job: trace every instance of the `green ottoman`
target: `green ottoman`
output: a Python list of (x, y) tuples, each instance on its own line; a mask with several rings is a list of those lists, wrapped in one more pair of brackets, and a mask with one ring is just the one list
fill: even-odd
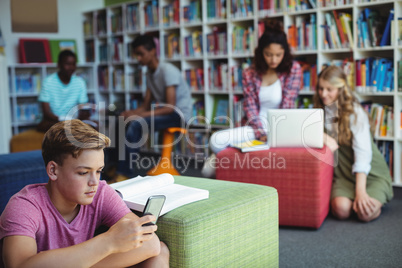
[(159, 218), (157, 233), (161, 241), (165, 242), (170, 250), (170, 267), (177, 267), (262, 267), (279, 267), (278, 230), (278, 198), (276, 189), (266, 186), (251, 184), (191, 177), (175, 176), (175, 183), (198, 188), (209, 190), (209, 199), (191, 203), (173, 210)]

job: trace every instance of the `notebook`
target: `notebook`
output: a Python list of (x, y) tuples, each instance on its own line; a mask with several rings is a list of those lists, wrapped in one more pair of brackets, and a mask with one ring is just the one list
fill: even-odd
[(269, 130), (268, 135), (268, 142), (270, 147), (298, 147), (323, 148), (324, 118), (324, 114), (322, 109), (270, 109), (267, 114), (267, 118)]

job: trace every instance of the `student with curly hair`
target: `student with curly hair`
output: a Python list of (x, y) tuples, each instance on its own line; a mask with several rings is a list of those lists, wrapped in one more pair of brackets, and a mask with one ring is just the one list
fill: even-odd
[(331, 210), (334, 216), (340, 219), (349, 218), (354, 211), (361, 221), (368, 222), (379, 217), (382, 205), (391, 200), (393, 195), (391, 178), (389, 169), (382, 155), (371, 138), (369, 117), (357, 100), (352, 94), (347, 84), (347, 79), (342, 69), (336, 66), (329, 66), (319, 74), (314, 103), (315, 108), (323, 108), (325, 112), (325, 128), (326, 132), (324, 142), (336, 155), (338, 162), (334, 169), (334, 177), (331, 196)]
[(288, 44), (286, 34), (283, 30), (283, 26), (281, 22), (274, 20), (268, 20), (265, 24), (265, 31), (259, 39), (257, 48), (255, 49), (253, 65), (249, 68), (245, 69), (242, 76), (244, 97), (243, 106), (245, 113), (245, 122), (242, 127), (224, 130), (215, 132), (211, 137), (210, 142), (210, 146), (214, 154), (205, 163), (202, 172), (205, 177), (215, 177), (215, 168), (212, 164), (215, 158), (215, 154), (224, 149), (231, 144), (243, 142), (256, 139), (267, 142), (267, 126), (266, 119), (268, 109), (287, 108), (294, 108), (296, 98), (301, 87), (302, 75), (301, 67), (298, 62), (294, 61)]

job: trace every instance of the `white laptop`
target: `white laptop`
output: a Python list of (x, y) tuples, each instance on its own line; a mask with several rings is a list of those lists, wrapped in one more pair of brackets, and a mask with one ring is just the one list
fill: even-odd
[(324, 118), (324, 114), (322, 109), (269, 109), (267, 115), (269, 132), (268, 133), (268, 142), (271, 147), (298, 147), (319, 148), (323, 148)]

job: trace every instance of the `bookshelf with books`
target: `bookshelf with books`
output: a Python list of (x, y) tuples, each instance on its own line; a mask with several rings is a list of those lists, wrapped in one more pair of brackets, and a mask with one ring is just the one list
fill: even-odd
[[(303, 88), (300, 94), (300, 106), (309, 108), (317, 79), (317, 74), (325, 65), (336, 64), (342, 67), (348, 75), (348, 80), (361, 101), (376, 103), (393, 108), (393, 136), (382, 137), (377, 135), (376, 140), (390, 142), (386, 147), (392, 147), (394, 163), (402, 163), (402, 130), (401, 126), (402, 94), (397, 88), (402, 88), (398, 75), (402, 65), (402, 27), (402, 0), (368, 1), (332, 0), (286, 1), (272, 1), (268, 0), (248, 1), (198, 0), (165, 0), (161, 1), (139, 0), (105, 7), (101, 10), (88, 11), (83, 14), (84, 20), (87, 51), (95, 55), (86, 58), (93, 59), (95, 69), (104, 69), (103, 74), (107, 79), (106, 91), (101, 85), (100, 90), (108, 104), (113, 104), (117, 101), (124, 103), (124, 110), (133, 106), (131, 100), (140, 98), (145, 90), (145, 69), (139, 66), (132, 54), (129, 44), (140, 34), (152, 34), (157, 42), (160, 60), (170, 62), (180, 68), (191, 89), (192, 96), (197, 100), (198, 108), (202, 102), (207, 123), (197, 122), (192, 125), (196, 132), (203, 132), (202, 137), (208, 138), (213, 131), (239, 124), (241, 113), (238, 108), (242, 98), (241, 71), (251, 64), (258, 38), (263, 30), (263, 22), (267, 16), (283, 21), (295, 59), (302, 63), (304, 77)], [(362, 70), (356, 68), (370, 58), (377, 59), (384, 64), (381, 70), (386, 70), (382, 84), (382, 90), (374, 91), (368, 84), (362, 84)], [(214, 124), (215, 105), (218, 100), (227, 100), (228, 106), (225, 112), (229, 118), (236, 121), (228, 124)], [(110, 14), (122, 14), (122, 28), (120, 34), (112, 33), (111, 21), (106, 19), (106, 33), (98, 29), (105, 29), (102, 18)], [(110, 44), (117, 38), (122, 45), (123, 57), (119, 64), (112, 62)], [(359, 21), (367, 16), (371, 32), (364, 34), (377, 40), (364, 41)], [(398, 164), (394, 164), (392, 169), (395, 185), (402, 185), (402, 170)], [(117, 70), (121, 73), (122, 91), (113, 88), (114, 74)], [(390, 11), (393, 11), (394, 20), (387, 29), (387, 24)], [(382, 42), (378, 33), (387, 34), (388, 30), (390, 37)], [(87, 21), (92, 20), (92, 26), (87, 26)], [(371, 16), (367, 10), (376, 10)], [(379, 18), (378, 23), (370, 24), (370, 20), (375, 22)]]

